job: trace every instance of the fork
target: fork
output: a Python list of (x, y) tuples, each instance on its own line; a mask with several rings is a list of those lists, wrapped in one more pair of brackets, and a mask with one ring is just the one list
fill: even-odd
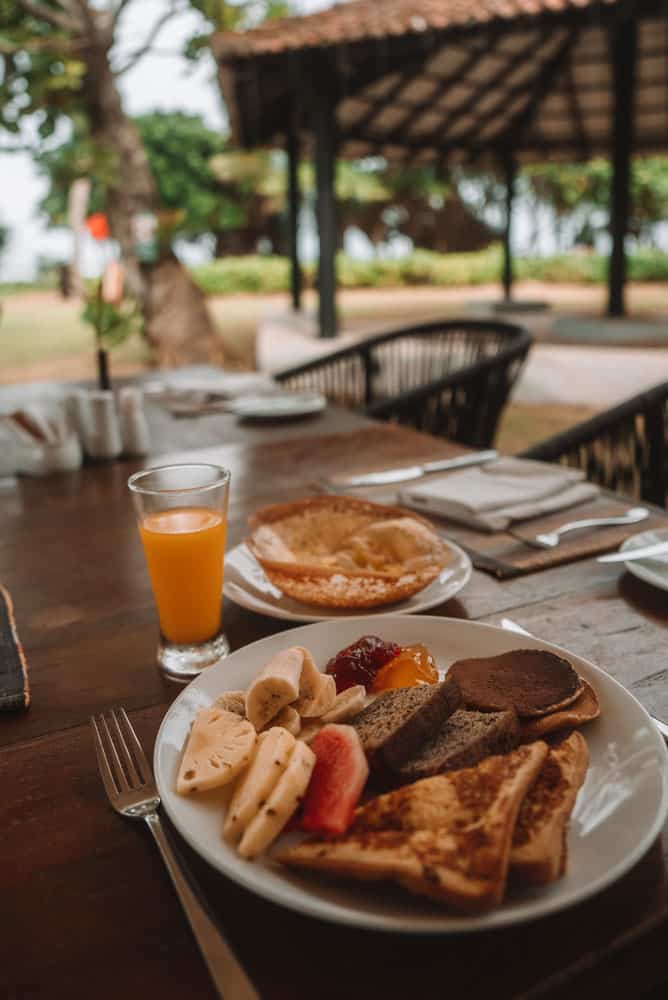
[(229, 1000), (260, 1000), (259, 995), (233, 953), (231, 948), (192, 889), (183, 871), (182, 866), (163, 829), (158, 813), (160, 799), (150, 766), (124, 708), (110, 710), (109, 720), (102, 714), (91, 718), (96, 753), (101, 777), (111, 806), (124, 817), (145, 821), (154, 837), (219, 996)]
[(562, 535), (579, 529), (620, 525), (634, 524), (646, 519), (651, 512), (645, 507), (632, 507), (622, 515), (612, 517), (590, 518), (566, 523), (554, 531), (538, 534), (533, 537), (527, 537), (511, 531), (511, 535), (531, 546), (541, 549), (549, 549), (557, 546)]

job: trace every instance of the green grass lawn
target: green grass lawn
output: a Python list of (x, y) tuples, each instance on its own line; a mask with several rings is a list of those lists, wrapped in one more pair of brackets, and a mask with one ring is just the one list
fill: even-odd
[[(0, 370), (13, 369), (25, 367), (27, 374), (32, 366), (59, 360), (85, 356), (94, 351), (94, 339), (91, 327), (80, 319), (81, 303), (61, 300), (55, 293), (42, 293), (36, 292), (8, 297), (2, 303), (3, 314), (0, 323)], [(124, 362), (140, 363), (147, 360), (147, 349), (139, 338), (134, 338), (114, 351), (114, 357)]]
[[(3, 303), (4, 313), (0, 327), (0, 381), (95, 377), (95, 360), (92, 330), (80, 320), (80, 303), (62, 300), (55, 292), (23, 292), (6, 298)], [(281, 311), (287, 307), (286, 296), (234, 296), (213, 298), (209, 303), (231, 362), (248, 367), (253, 365), (255, 335), (258, 323), (267, 311)], [(590, 415), (591, 411), (583, 407), (509, 405), (503, 414), (497, 444), (504, 452), (514, 453)], [(355, 293), (344, 298), (342, 313), (348, 329), (386, 323), (398, 324), (435, 315), (435, 296), (418, 289), (392, 295), (390, 315), (382, 303), (382, 293)], [(117, 373), (143, 367), (147, 364), (146, 346), (136, 337), (112, 352), (111, 367)], [(306, 307), (314, 309), (316, 300), (312, 292), (306, 298)], [(444, 303), (437, 306), (440, 313), (447, 311)], [(457, 304), (452, 302), (450, 309), (455, 312)]]

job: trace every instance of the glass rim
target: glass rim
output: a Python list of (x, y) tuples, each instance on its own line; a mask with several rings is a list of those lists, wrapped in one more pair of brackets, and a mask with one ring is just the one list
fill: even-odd
[[(231, 471), (212, 463), (173, 463), (138, 471), (129, 477), (127, 484), (130, 491), (137, 494), (158, 496), (169, 495), (182, 495), (198, 493), (219, 488), (230, 483)], [(152, 488), (140, 485), (141, 480), (157, 473), (175, 470), (199, 470), (213, 471), (216, 476), (214, 481), (203, 485), (191, 486), (180, 488)]]

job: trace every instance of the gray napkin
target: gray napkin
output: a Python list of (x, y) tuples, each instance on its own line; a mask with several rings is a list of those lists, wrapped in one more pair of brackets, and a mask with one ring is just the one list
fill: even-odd
[(470, 527), (489, 532), (506, 530), (514, 522), (546, 514), (578, 504), (597, 495), (600, 488), (585, 481), (583, 471), (559, 465), (514, 458), (503, 458), (477, 467), (426, 478), (419, 482), (403, 488), (399, 493), (400, 503), (424, 512), (453, 520)]

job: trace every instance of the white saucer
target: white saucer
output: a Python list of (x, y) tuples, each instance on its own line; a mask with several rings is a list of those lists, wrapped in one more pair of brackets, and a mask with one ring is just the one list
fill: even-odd
[(285, 393), (273, 395), (242, 396), (231, 402), (228, 408), (241, 419), (289, 419), (294, 417), (310, 415), (320, 412), (326, 407), (327, 402), (324, 396), (318, 393)]
[(270, 583), (261, 567), (244, 544), (238, 545), (226, 554), (223, 592), (226, 597), (249, 610), (272, 617), (297, 622), (316, 622), (336, 618), (349, 618), (351, 613), (372, 616), (392, 614), (410, 614), (436, 607), (451, 599), (467, 584), (472, 572), (471, 560), (463, 550), (449, 540), (445, 540), (454, 556), (435, 581), (408, 599), (390, 605), (362, 610), (328, 608), (306, 605), (284, 595)]
[[(663, 590), (668, 590), (668, 554), (651, 558), (641, 559), (624, 563), (626, 570), (646, 582)], [(628, 537), (620, 547), (620, 551), (632, 551), (637, 548), (668, 541), (668, 529), (653, 529)]]

